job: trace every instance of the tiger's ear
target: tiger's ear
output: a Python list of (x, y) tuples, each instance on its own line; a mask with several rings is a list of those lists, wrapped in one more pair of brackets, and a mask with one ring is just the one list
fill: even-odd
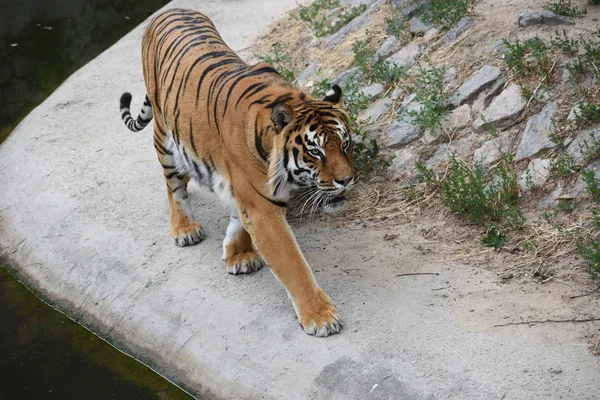
[(292, 110), (287, 104), (283, 103), (278, 103), (273, 109), (270, 117), (275, 126), (276, 133), (278, 134), (282, 131), (285, 126), (289, 124), (292, 118)]
[(329, 91), (328, 91), (323, 99), (323, 101), (329, 102), (341, 107), (343, 107), (342, 90), (340, 86), (336, 84), (334, 84)]

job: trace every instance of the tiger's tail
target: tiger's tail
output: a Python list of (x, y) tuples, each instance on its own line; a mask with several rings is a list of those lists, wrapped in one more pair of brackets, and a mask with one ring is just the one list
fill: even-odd
[(141, 131), (153, 119), (152, 106), (147, 94), (146, 96), (140, 113), (135, 121), (133, 118), (130, 111), (130, 107), (132, 99), (132, 95), (128, 92), (124, 92), (120, 99), (120, 109), (121, 117), (128, 129), (134, 132)]

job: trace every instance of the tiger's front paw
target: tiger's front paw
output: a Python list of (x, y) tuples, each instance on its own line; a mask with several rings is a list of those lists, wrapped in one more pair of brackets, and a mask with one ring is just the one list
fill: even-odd
[(241, 274), (245, 274), (257, 271), (263, 266), (263, 262), (261, 258), (253, 251), (249, 251), (231, 256), (226, 259), (227, 267), (227, 272), (234, 275)]
[(301, 309), (299, 307), (298, 314), (299, 322), (307, 334), (319, 337), (326, 337), (333, 334), (339, 333), (343, 327), (343, 323), (340, 314), (332, 304), (332, 301), (326, 293), (319, 289), (318, 293), (314, 298), (310, 300), (308, 305), (303, 305)]
[(173, 228), (172, 231), (172, 235), (175, 245), (179, 247), (194, 245), (200, 242), (204, 239), (204, 234), (201, 226), (197, 223), (190, 224), (192, 225)]

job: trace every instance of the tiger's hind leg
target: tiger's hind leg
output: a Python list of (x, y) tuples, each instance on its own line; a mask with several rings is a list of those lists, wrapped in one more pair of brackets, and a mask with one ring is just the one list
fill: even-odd
[(253, 247), (252, 240), (249, 234), (242, 225), (238, 213), (234, 208), (231, 213), (229, 224), (227, 228), (226, 236), (223, 242), (223, 259), (226, 263), (227, 272), (234, 275), (239, 274), (244, 274), (259, 270), (264, 264), (262, 260), (258, 255)]
[(167, 191), (170, 211), (171, 225), (171, 232), (175, 245), (182, 247), (196, 244), (200, 242), (204, 239), (204, 234), (202, 228), (193, 216), (190, 201), (188, 195), (187, 187), (190, 177), (184, 172), (178, 171), (173, 152), (166, 143), (166, 134), (159, 128), (155, 126), (154, 141), (159, 160), (163, 168), (163, 172), (166, 179)]

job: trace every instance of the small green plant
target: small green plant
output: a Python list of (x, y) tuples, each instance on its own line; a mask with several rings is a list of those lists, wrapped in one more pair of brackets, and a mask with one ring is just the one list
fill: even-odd
[(560, 34), (557, 29), (555, 33), (554, 37), (551, 38), (551, 46), (560, 50), (569, 55), (573, 55), (577, 54), (580, 45), (580, 41), (576, 39), (569, 37), (564, 29)]
[(466, 16), (471, 2), (470, 0), (431, 0), (421, 5), (421, 17), (422, 21), (428, 24), (431, 24), (441, 29), (448, 29), (455, 25), (459, 20)]
[(396, 38), (404, 42), (411, 38), (411, 34), (408, 29), (407, 24), (408, 22), (406, 17), (403, 13), (397, 12), (391, 17), (386, 18), (385, 21), (389, 30)]
[(550, 70), (551, 64), (548, 55), (548, 47), (543, 40), (536, 36), (532, 38), (521, 41), (517, 39), (514, 43), (504, 40), (505, 49), (504, 54), (504, 58), (507, 65), (512, 71), (518, 75), (523, 76), (539, 75), (543, 76), (547, 75)]
[(577, 129), (581, 129), (589, 127), (600, 121), (600, 106), (596, 104), (589, 102), (582, 101), (578, 101), (577, 105), (577, 109), (575, 113), (575, 117), (574, 124)]
[(589, 139), (579, 144), (580, 150), (584, 157), (584, 166), (600, 158), (600, 141), (595, 138), (594, 132), (589, 132)]
[(485, 237), (481, 240), (481, 244), (485, 247), (493, 247), (497, 250), (501, 248), (504, 244), (506, 240), (506, 235), (501, 232), (496, 226), (495, 224), (491, 224)]
[(326, 34), (334, 33), (336, 32), (353, 19), (363, 13), (366, 9), (366, 5), (363, 4), (358, 6), (351, 8), (341, 13), (333, 23), (333, 24), (328, 27), (324, 30), (323, 34), (316, 36), (323, 36)]
[(366, 5), (362, 4), (358, 6), (349, 8), (340, 13), (332, 23), (328, 23), (326, 11), (339, 6), (340, 4), (339, 0), (315, 0), (310, 6), (299, 6), (299, 18), (307, 23), (314, 32), (317, 37), (321, 37), (336, 32), (353, 19), (362, 13), (366, 10)]
[(600, 202), (600, 180), (595, 177), (594, 171), (588, 169), (582, 172), (582, 176), (586, 186), (586, 190), (591, 196), (596, 205), (591, 208), (594, 232), (591, 237), (588, 235), (584, 236), (580, 235), (576, 238), (576, 248), (581, 257), (588, 262), (590, 269), (590, 273), (596, 278), (600, 278), (600, 209), (598, 205)]
[(596, 178), (595, 171), (589, 169), (585, 169), (581, 174), (584, 182), (586, 186), (586, 190), (588, 193), (596, 203), (600, 203), (600, 179)]
[(418, 102), (421, 106), (417, 109), (405, 109), (400, 111), (399, 116), (402, 119), (417, 123), (422, 129), (430, 129), (433, 135), (442, 129), (444, 118), (448, 115), (450, 111), (448, 107), (450, 97), (454, 93), (445, 89), (444, 80), (444, 69), (440, 67), (435, 67), (430, 61), (424, 66), (420, 64), (417, 66), (418, 74), (415, 78), (414, 86), (410, 89), (415, 95), (414, 101)]
[[(390, 159), (380, 153), (380, 149), (376, 139), (371, 136), (368, 129), (370, 125), (370, 120), (365, 120), (358, 117), (359, 112), (365, 109), (370, 102), (369, 98), (361, 91), (362, 85), (362, 80), (357, 76), (353, 76), (348, 79), (344, 86), (344, 105), (349, 115), (350, 123), (354, 141), (353, 162), (358, 171), (370, 171), (375, 169), (380, 165), (385, 165), (389, 164)], [(314, 97), (323, 97), (330, 89), (331, 85), (329, 80), (325, 79), (316, 83), (313, 90)]]
[(587, 68), (579, 57), (578, 57), (573, 60), (565, 64), (564, 68), (568, 71), (569, 77), (569, 81), (575, 86), (579, 85), (585, 75)]
[(266, 55), (254, 55), (258, 58), (264, 61), (273, 65), (283, 79), (289, 82), (293, 82), (295, 79), (295, 73), (294, 69), (290, 66), (292, 62), (291, 57), (287, 49), (283, 44), (279, 43), (275, 43)]
[(556, 1), (550, 2), (544, 5), (543, 8), (552, 12), (559, 15), (570, 17), (575, 17), (587, 14), (587, 9), (578, 9), (577, 7), (573, 6), (571, 0), (558, 0)]
[(551, 161), (550, 166), (550, 171), (552, 175), (561, 178), (568, 178), (581, 169), (579, 165), (576, 165), (572, 156), (568, 154), (564, 154), (564, 155), (557, 159)]
[(325, 14), (326, 11), (340, 5), (339, 0), (316, 0), (308, 6), (299, 5), (298, 10), (300, 19), (308, 24), (313, 31), (320, 32), (325, 28), (327, 21)]
[(498, 165), (494, 172), (486, 171), (480, 166), (476, 164), (471, 167), (465, 162), (453, 156), (450, 161), (446, 175), (441, 178), (422, 163), (417, 163), (417, 169), (424, 180), (439, 187), (441, 201), (452, 210), (464, 218), (479, 225), (497, 226), (498, 222), (511, 229), (516, 229), (521, 227), (524, 221), (522, 212), (517, 200), (518, 193), (517, 174), (512, 157), (505, 157)]
[(374, 55), (374, 52), (369, 49), (368, 42), (367, 40), (358, 40), (353, 45), (353, 50), (355, 57), (355, 64), (359, 69), (365, 78), (369, 81), (383, 84), (384, 85), (392, 85), (398, 82), (404, 75), (407, 69), (407, 68), (399, 66), (381, 57)]
[(571, 213), (574, 209), (576, 204), (572, 201), (567, 200), (563, 199), (560, 199), (556, 207), (558, 210), (563, 212), (567, 214)]

